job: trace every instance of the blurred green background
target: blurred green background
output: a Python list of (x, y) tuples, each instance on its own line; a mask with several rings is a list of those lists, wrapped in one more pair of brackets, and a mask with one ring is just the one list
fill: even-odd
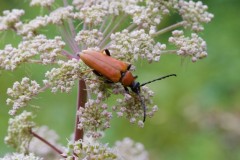
[[(152, 119), (148, 118), (143, 129), (139, 128), (135, 125), (131, 125), (127, 120), (121, 119), (114, 119), (103, 140), (113, 145), (116, 140), (120, 140), (125, 137), (129, 137), (136, 141), (143, 143), (150, 154), (150, 159), (157, 160), (204, 160), (208, 159), (215, 160), (240, 160), (240, 111), (239, 107), (240, 99), (240, 75), (239, 77), (240, 65), (240, 1), (236, 0), (221, 0), (207, 1), (203, 2), (209, 6), (209, 12), (213, 13), (215, 17), (211, 23), (205, 26), (205, 31), (200, 35), (207, 41), (209, 57), (192, 64), (189, 59), (182, 59), (175, 55), (162, 55), (160, 63), (148, 65), (144, 62), (139, 62), (135, 74), (139, 76), (139, 81), (142, 82), (164, 75), (171, 73), (176, 73), (178, 77), (164, 80), (160, 82), (154, 83), (148, 85), (155, 93), (154, 102), (161, 108)], [(72, 134), (74, 125), (74, 118), (76, 99), (76, 89), (69, 94), (51, 94), (49, 90), (36, 98), (31, 103), (42, 108), (40, 110), (34, 109), (37, 114), (36, 120), (39, 125), (47, 125), (61, 136), (61, 143), (66, 145), (68, 137)], [(23, 65), (13, 72), (0, 71), (0, 78), (0, 157), (13, 150), (4, 144), (4, 137), (7, 132), (7, 124), (9, 117), (8, 113), (9, 107), (5, 104), (7, 88), (11, 87), (14, 81), (21, 80), (22, 77), (27, 76), (41, 83), (44, 76), (44, 72), (51, 67), (42, 68), (40, 65)], [(7, 9), (18, 8), (22, 8), (26, 10), (25, 18), (32, 18), (42, 11), (38, 8), (29, 8), (27, 1), (11, 0), (1, 0), (0, 5), (0, 11)], [(1, 34), (0, 48), (2, 49), (6, 43), (11, 43), (17, 46), (19, 38), (10, 32), (6, 34)], [(175, 19), (170, 19), (168, 23), (176, 21)], [(163, 43), (168, 35), (163, 36)]]

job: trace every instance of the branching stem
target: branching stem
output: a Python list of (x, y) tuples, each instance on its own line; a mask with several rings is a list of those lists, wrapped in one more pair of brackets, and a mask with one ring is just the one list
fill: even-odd
[(155, 37), (159, 35), (163, 34), (167, 32), (175, 29), (179, 27), (182, 27), (183, 26), (185, 22), (183, 21), (177, 23), (162, 29), (158, 31), (154, 34), (151, 36)]
[(31, 130), (30, 131), (30, 132), (33, 136), (41, 141), (51, 148), (64, 158), (65, 158), (67, 157), (63, 156), (63, 152), (52, 144), (42, 137), (40, 136), (36, 133)]

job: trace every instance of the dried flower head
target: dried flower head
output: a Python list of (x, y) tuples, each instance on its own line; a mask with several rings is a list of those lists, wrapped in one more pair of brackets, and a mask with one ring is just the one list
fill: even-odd
[(8, 134), (5, 138), (5, 143), (14, 148), (19, 152), (24, 153), (25, 153), (28, 151), (28, 147), (31, 139), (32, 139), (32, 135), (30, 131), (31, 131), (34, 126), (35, 128), (35, 123), (32, 121), (33, 117), (32, 113), (24, 111), (19, 115), (9, 119)]
[(40, 89), (40, 85), (35, 81), (28, 79), (30, 78), (24, 77), (21, 82), (15, 82), (12, 88), (8, 88), (7, 93), (13, 99), (8, 98), (6, 102), (7, 102), (8, 105), (13, 105), (13, 107), (9, 112), (10, 115), (15, 115), (18, 109), (19, 109), (22, 107), (23, 107), (27, 106), (28, 102), (35, 96), (39, 93)]

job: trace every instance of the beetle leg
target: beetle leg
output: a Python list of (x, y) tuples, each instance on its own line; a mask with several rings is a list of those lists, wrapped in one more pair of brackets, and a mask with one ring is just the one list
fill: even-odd
[(107, 79), (105, 80), (104, 81), (104, 82), (110, 84), (115, 82), (112, 81)]
[(93, 70), (93, 73), (98, 76), (102, 77), (102, 75), (100, 73), (95, 70)]
[(107, 49), (106, 49), (103, 51), (107, 54), (105, 55), (111, 56), (110, 53), (111, 52)]
[(129, 89), (126, 87), (124, 87), (126, 93), (129, 94)]
[(131, 64), (129, 64), (127, 68), (127, 70), (130, 70), (131, 66)]

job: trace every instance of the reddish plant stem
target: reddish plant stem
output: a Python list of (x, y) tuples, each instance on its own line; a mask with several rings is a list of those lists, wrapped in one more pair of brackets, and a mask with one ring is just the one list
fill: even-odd
[(41, 141), (51, 148), (64, 158), (67, 158), (61, 154), (63, 154), (63, 152), (57, 148), (52, 144), (42, 137), (37, 134), (31, 130), (30, 131), (30, 132), (33, 136)]
[(82, 78), (81, 81), (80, 79), (78, 83), (78, 87), (77, 108), (76, 113), (75, 126), (74, 141), (76, 141), (80, 139), (83, 139), (84, 132), (83, 129), (78, 129), (78, 126), (79, 118), (77, 114), (77, 110), (78, 111), (80, 107), (83, 107), (83, 109), (87, 100), (87, 93), (85, 81)]

